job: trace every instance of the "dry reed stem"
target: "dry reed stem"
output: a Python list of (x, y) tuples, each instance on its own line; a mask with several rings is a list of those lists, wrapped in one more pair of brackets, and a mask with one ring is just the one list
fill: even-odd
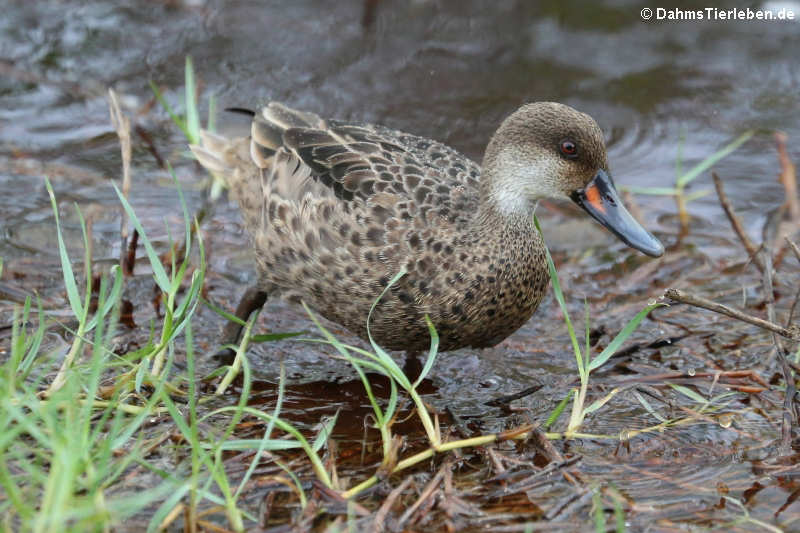
[(762, 261), (758, 254), (759, 249), (748, 236), (743, 227), (741, 220), (735, 211), (723, 188), (722, 181), (716, 173), (712, 171), (712, 176), (719, 201), (735, 232), (744, 246), (750, 259), (752, 259), (762, 273), (765, 269)]
[(798, 195), (796, 171), (796, 167), (789, 157), (786, 144), (788, 138), (785, 132), (776, 132), (774, 136), (776, 141), (781, 170), (779, 176), (779, 180), (782, 184), (785, 190), (786, 196), (786, 205), (789, 211), (790, 216), (793, 221), (800, 221), (800, 198)]
[[(108, 94), (110, 119), (119, 139), (121, 151), (123, 172), (122, 195), (128, 200), (131, 182), (131, 167), (132, 149), (130, 120), (122, 113), (116, 92), (109, 87)], [(125, 259), (128, 254), (128, 218), (123, 210), (120, 225), (121, 244), (120, 249), (120, 262), (125, 276), (130, 276), (132, 272), (132, 264)]]

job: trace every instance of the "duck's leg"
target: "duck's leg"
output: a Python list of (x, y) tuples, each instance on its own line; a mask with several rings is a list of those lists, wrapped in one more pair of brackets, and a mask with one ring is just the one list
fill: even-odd
[[(248, 288), (240, 299), (234, 314), (238, 318), (243, 321), (247, 321), (252, 312), (263, 307), (269, 294), (258, 286), (260, 285), (255, 285)], [(231, 344), (235, 345), (239, 343), (243, 327), (238, 322), (228, 321), (224, 327), (222, 335), (222, 344), (225, 345)], [(214, 355), (214, 358), (218, 360), (221, 364), (232, 364), (236, 352), (230, 348), (223, 348)]]
[(419, 377), (423, 369), (423, 367), (419, 357), (421, 352), (415, 351), (407, 351), (405, 354), (405, 360), (403, 370), (403, 372), (410, 381), (413, 382)]

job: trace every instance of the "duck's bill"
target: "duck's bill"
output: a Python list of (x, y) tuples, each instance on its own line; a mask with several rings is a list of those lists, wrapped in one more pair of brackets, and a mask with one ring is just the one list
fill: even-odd
[(638, 223), (631, 215), (624, 206), (609, 175), (602, 168), (585, 187), (574, 192), (571, 196), (572, 200), (580, 206), (599, 222), (626, 244), (652, 257), (658, 257), (664, 254), (664, 248), (661, 242)]

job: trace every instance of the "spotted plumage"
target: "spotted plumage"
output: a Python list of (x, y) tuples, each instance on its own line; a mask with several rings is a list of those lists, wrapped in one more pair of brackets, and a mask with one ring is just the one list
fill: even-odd
[[(365, 338), (368, 310), (395, 274), (403, 270), (407, 273), (391, 287), (373, 313), (369, 329), (374, 339), (387, 349), (413, 351), (427, 349), (430, 339), (424, 317), (427, 313), (438, 330), (442, 350), (496, 345), (530, 319), (547, 290), (548, 278), (543, 242), (530, 217), (537, 200), (545, 196), (566, 196), (587, 186), (598, 171), (607, 167), (601, 131), (590, 117), (561, 104), (541, 103), (524, 106), (504, 122), (489, 144), (482, 168), (453, 149), (432, 140), (373, 125), (324, 120), (314, 114), (297, 111), (274, 102), (255, 112), (249, 137), (229, 139), (205, 132), (200, 146), (191, 147), (202, 165), (225, 177), (241, 210), (255, 249), (260, 292), (304, 302), (324, 316)], [(567, 137), (581, 149), (578, 158), (559, 152), (560, 143)]]

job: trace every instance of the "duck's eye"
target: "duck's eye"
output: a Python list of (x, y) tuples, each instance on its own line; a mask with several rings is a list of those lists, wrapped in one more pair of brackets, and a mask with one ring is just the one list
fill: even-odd
[(577, 145), (572, 141), (568, 139), (561, 141), (560, 150), (563, 155), (568, 158), (572, 159), (578, 156), (578, 152)]

